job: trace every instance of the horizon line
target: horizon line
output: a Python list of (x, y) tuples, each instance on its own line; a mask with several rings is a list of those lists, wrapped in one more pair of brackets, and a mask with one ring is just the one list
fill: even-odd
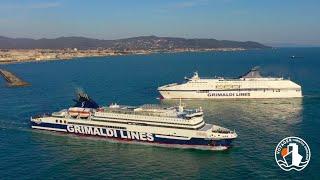
[(320, 43), (318, 44), (297, 43), (279, 42), (265, 42), (253, 40), (238, 40), (224, 39), (220, 39), (205, 37), (192, 37), (192, 38), (180, 36), (160, 36), (152, 34), (150, 35), (141, 35), (125, 37), (117, 38), (105, 39), (107, 38), (96, 38), (87, 36), (75, 35), (65, 36), (65, 35), (53, 37), (40, 37), (42, 38), (25, 37), (17, 36), (15, 37), (3, 35), (0, 35), (0, 37), (14, 39), (30, 39), (34, 40), (49, 39), (70, 38), (72, 37), (75, 38), (82, 38), (100, 40), (111, 40), (109, 41), (116, 40), (127, 39), (141, 37), (149, 37), (168, 38), (179, 38), (188, 40), (195, 39), (206, 39), (222, 41), (228, 41), (247, 42), (255, 42), (260, 43), (264, 45), (269, 46), (276, 48), (280, 47), (287, 48), (302, 47), (300, 48), (307, 47), (320, 47)]

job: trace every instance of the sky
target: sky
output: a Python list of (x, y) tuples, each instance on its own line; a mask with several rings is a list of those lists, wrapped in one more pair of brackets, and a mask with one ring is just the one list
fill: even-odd
[(320, 0), (88, 0), (84, 1), (76, 0), (0, 0), (0, 36), (35, 38), (54, 38), (64, 36), (81, 36), (102, 39), (115, 39), (149, 35), (192, 38), (212, 38), (222, 40), (255, 41), (267, 44), (288, 44), (320, 46)]

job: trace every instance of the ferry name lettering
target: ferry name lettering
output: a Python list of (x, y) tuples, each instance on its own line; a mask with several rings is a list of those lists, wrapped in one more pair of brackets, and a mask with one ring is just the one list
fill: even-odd
[(154, 139), (153, 134), (149, 133), (139, 132), (127, 131), (112, 129), (110, 129), (102, 127), (98, 127), (81, 125), (67, 125), (67, 131), (71, 133), (81, 134), (92, 135), (108, 137), (115, 137), (115, 138), (119, 137), (123, 139), (141, 140), (144, 141), (154, 141)]
[(210, 93), (206, 94), (209, 96), (207, 97), (215, 96), (213, 97), (224, 96), (231, 96), (229, 97), (236, 96), (250, 96), (250, 93), (234, 93), (232, 92), (228, 93), (222, 92), (224, 93)]

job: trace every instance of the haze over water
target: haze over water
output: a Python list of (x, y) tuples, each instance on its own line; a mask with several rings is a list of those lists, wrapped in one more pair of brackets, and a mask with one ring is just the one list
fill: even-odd
[[(204, 179), (235, 179), (319, 179), (320, 160), (319, 155), (320, 135), (319, 131), (320, 123), (320, 60), (320, 48), (283, 48), (277, 49), (224, 52), (186, 53), (89, 58), (81, 58), (76, 60), (4, 65), (0, 67), (13, 71), (33, 86), (22, 88), (6, 88), (4, 80), (0, 79), (0, 93), (2, 98), (0, 102), (0, 174), (1, 179), (80, 178), (89, 178), (98, 179), (105, 178), (148, 179), (152, 178), (183, 179), (195, 178)], [(185, 76), (191, 76), (193, 71), (198, 71), (200, 76), (221, 76), (236, 77), (244, 73), (254, 66), (260, 66), (263, 75), (288, 77), (302, 86), (304, 96), (302, 99), (240, 100), (184, 101), (188, 107), (203, 107), (205, 114), (205, 120), (209, 123), (217, 124), (231, 129), (235, 129), (239, 136), (234, 142), (234, 146), (227, 151), (221, 152), (156, 147), (141, 145), (115, 143), (89, 138), (83, 138), (56, 133), (31, 130), (29, 124), (30, 116), (41, 113), (57, 111), (72, 106), (76, 88), (82, 88), (101, 105), (109, 104), (115, 102), (122, 104), (137, 105), (148, 103), (160, 103), (164, 105), (175, 105), (178, 101), (164, 101), (160, 102), (156, 99), (159, 95), (156, 90), (159, 85), (182, 81)], [(308, 166), (301, 172), (286, 172), (280, 169), (274, 159), (274, 150), (279, 141), (288, 136), (297, 136), (303, 138), (309, 145), (311, 149), (311, 160)], [(292, 55), (303, 58), (291, 59)]]

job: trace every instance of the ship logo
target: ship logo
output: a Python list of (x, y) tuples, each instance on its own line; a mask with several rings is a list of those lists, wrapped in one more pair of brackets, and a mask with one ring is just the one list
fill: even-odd
[(280, 168), (286, 171), (292, 171), (290, 170), (300, 171), (304, 169), (308, 164), (310, 160), (311, 156), (311, 152), (309, 147), (307, 143), (302, 139), (298, 137), (287, 137), (280, 141), (277, 146), (275, 150), (275, 159)]

